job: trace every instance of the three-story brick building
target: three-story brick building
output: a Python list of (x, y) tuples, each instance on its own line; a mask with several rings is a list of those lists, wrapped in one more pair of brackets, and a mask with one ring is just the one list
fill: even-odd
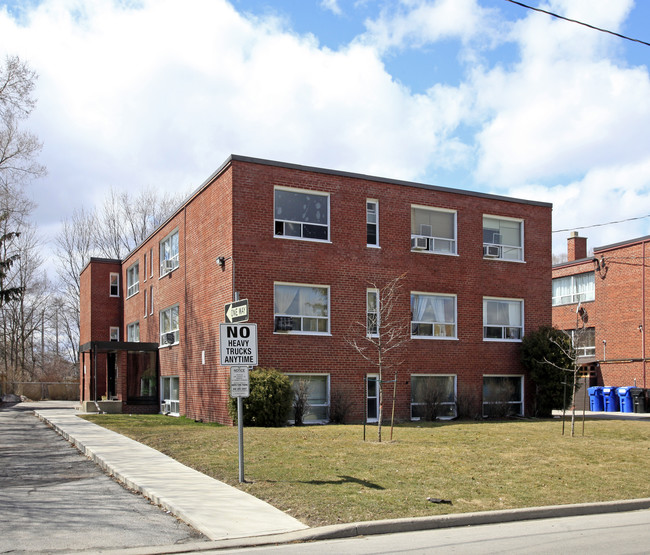
[(219, 364), (219, 323), (224, 321), (224, 305), (233, 300), (235, 291), (249, 302), (250, 321), (258, 326), (259, 366), (276, 368), (309, 383), (311, 421), (327, 421), (334, 399), (346, 401), (348, 421), (377, 419), (377, 371), (347, 344), (352, 322), (375, 320), (378, 285), (405, 273), (396, 307), (406, 320), (410, 337), (401, 352), (403, 363), (388, 378), (396, 392), (395, 413), (400, 420), (424, 416), (424, 391), (436, 390), (440, 415), (455, 416), (461, 402), (476, 414), (490, 414), (492, 406), (505, 404), (514, 414), (527, 414), (533, 392), (518, 357), (522, 334), (551, 322), (551, 204), (232, 155), (155, 233), (123, 260), (92, 259), (81, 276), (81, 400), (108, 397), (122, 402), (124, 411), (164, 411), (206, 421), (228, 422), (229, 370)]

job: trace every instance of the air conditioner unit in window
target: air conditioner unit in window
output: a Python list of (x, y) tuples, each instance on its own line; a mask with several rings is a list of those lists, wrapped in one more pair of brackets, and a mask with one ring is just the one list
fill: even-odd
[(428, 238), (426, 237), (412, 237), (411, 240), (411, 246), (412, 250), (428, 250)]
[(175, 261), (171, 259), (165, 259), (163, 265), (164, 267), (164, 271), (167, 272), (172, 271), (175, 267)]
[(497, 245), (484, 245), (483, 249), (484, 251), (484, 257), (487, 258), (500, 258), (501, 256), (501, 247)]
[(166, 402), (161, 403), (161, 413), (166, 414), (170, 413), (171, 411), (171, 403), (170, 401), (166, 401)]

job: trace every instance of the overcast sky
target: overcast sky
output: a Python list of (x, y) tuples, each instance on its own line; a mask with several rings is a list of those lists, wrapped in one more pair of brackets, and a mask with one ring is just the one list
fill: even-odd
[[(544, 201), (554, 203), (553, 230), (564, 230), (635, 218), (623, 223), (579, 230), (592, 247), (650, 234), (650, 187), (650, 47), (529, 10), (503, 0), (44, 0), (0, 1), (0, 55), (18, 55), (38, 73), (36, 110), (25, 125), (45, 143), (40, 160), (48, 169), (48, 176), (30, 185), (38, 207), (34, 216), (46, 239), (76, 207), (99, 205), (109, 187), (132, 190), (152, 186), (164, 191), (191, 191), (200, 185), (231, 153)], [(528, 4), (650, 43), (650, 3), (646, 0), (527, 0)], [(554, 234), (554, 253), (565, 252), (567, 231)]]

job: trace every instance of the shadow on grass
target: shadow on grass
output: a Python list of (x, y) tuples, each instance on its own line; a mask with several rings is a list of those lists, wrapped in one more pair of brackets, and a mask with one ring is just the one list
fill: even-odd
[[(339, 480), (308, 480), (310, 481), (294, 480), (288, 482), (317, 485), (342, 485), (348, 483), (354, 483), (370, 489), (380, 490), (384, 490), (385, 488), (377, 484), (364, 480), (358, 479), (350, 476), (338, 475)], [(266, 481), (270, 483), (279, 483), (278, 481), (268, 480)]]

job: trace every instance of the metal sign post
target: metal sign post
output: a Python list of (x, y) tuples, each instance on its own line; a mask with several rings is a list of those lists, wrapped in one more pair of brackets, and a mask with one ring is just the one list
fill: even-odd
[(237, 397), (238, 440), (239, 468), (239, 483), (245, 483), (244, 472), (243, 434), (243, 398), (249, 396), (250, 389), (249, 382), (249, 367), (233, 366), (230, 369), (231, 397)]

